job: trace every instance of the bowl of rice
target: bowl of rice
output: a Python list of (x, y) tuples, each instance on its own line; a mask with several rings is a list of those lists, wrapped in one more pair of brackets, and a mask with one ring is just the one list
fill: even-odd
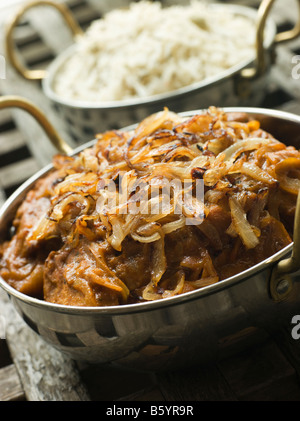
[[(8, 32), (8, 57), (22, 75), (30, 79), (41, 78), (44, 93), (52, 102), (59, 115), (65, 122), (68, 133), (78, 143), (85, 142), (100, 131), (127, 126), (164, 107), (179, 111), (185, 111), (196, 108), (204, 108), (213, 103), (220, 107), (240, 105), (258, 104), (264, 92), (265, 78), (272, 64), (274, 45), (279, 41), (275, 23), (267, 16), (274, 0), (263, 0), (258, 11), (249, 7), (226, 4), (213, 4), (195, 1), (185, 5), (165, 5), (161, 2), (142, 1), (130, 3), (123, 9), (113, 9), (92, 23), (86, 31), (75, 30), (74, 44), (55, 59), (44, 73), (23, 71), (14, 54), (10, 38), (14, 27), (27, 9), (41, 4), (54, 6), (61, 11), (65, 6), (49, 1), (38, 0), (26, 5), (14, 20)], [(70, 12), (63, 9), (67, 22), (70, 23)]]

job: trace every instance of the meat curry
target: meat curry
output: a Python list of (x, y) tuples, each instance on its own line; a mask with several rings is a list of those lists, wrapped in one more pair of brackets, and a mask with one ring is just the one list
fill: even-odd
[[(211, 285), (249, 268), (272, 255), (291, 243), (296, 203), (300, 182), (300, 152), (293, 147), (287, 146), (262, 129), (259, 122), (242, 113), (228, 113), (211, 106), (205, 113), (184, 118), (166, 109), (145, 119), (132, 131), (113, 130), (97, 135), (96, 144), (73, 157), (61, 155), (54, 156), (52, 171), (38, 181), (18, 209), (13, 221), (11, 238), (0, 246), (0, 275), (9, 284), (22, 293), (54, 303), (73, 306), (106, 306), (128, 304), (163, 299)], [(160, 206), (163, 183), (175, 179), (181, 182), (188, 179), (190, 195), (187, 203), (182, 200), (183, 188), (169, 191), (169, 206)], [(203, 188), (202, 202), (195, 195), (195, 184), (201, 180)], [(201, 222), (188, 225), (187, 220), (201, 214)], [(145, 211), (145, 206), (150, 204), (156, 212)], [(138, 205), (135, 212), (129, 212), (132, 204)], [(175, 211), (177, 203), (181, 203), (181, 213)], [(156, 194), (150, 196), (149, 185)]]

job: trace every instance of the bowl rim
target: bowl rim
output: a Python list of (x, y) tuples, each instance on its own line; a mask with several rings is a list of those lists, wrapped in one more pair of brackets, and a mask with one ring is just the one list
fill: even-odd
[[(13, 288), (0, 276), (0, 286), (4, 290), (11, 296), (24, 303), (29, 305), (49, 310), (54, 310), (59, 313), (75, 314), (79, 313), (83, 315), (94, 314), (107, 314), (112, 315), (128, 313), (129, 314), (143, 311), (143, 312), (181, 304), (189, 301), (193, 301), (229, 288), (232, 286), (246, 281), (253, 276), (262, 272), (269, 268), (280, 260), (287, 257), (292, 253), (293, 242), (268, 258), (244, 271), (211, 285), (199, 289), (175, 296), (154, 301), (131, 304), (118, 305), (114, 306), (70, 306), (48, 302), (43, 300), (26, 295)], [(8, 220), (5, 215), (10, 214), (10, 222), (13, 218), (11, 211), (16, 209), (20, 202), (38, 179), (44, 176), (53, 169), (53, 164), (48, 164), (22, 184), (6, 201), (0, 209), (0, 219)], [(254, 115), (259, 115), (278, 118), (287, 121), (300, 124), (300, 116), (289, 112), (277, 110), (254, 107), (219, 107), (225, 112), (243, 112)], [(208, 109), (199, 109), (177, 113), (182, 117), (187, 118), (204, 112)], [(76, 155), (83, 150), (94, 145), (97, 140), (94, 139), (86, 143), (75, 149), (72, 155)], [(138, 124), (134, 124), (119, 130), (130, 131)]]
[[(55, 103), (71, 108), (78, 109), (91, 109), (95, 110), (100, 109), (107, 110), (129, 108), (133, 108), (139, 106), (144, 106), (157, 104), (167, 100), (172, 100), (181, 98), (192, 92), (196, 93), (204, 88), (208, 88), (232, 77), (255, 61), (255, 51), (249, 59), (244, 60), (229, 68), (215, 75), (193, 83), (175, 90), (142, 98), (134, 98), (125, 100), (98, 102), (64, 98), (57, 94), (53, 88), (53, 84), (56, 74), (64, 63), (76, 50), (76, 44), (73, 44), (56, 57), (50, 64), (47, 69), (47, 75), (42, 81), (42, 87), (45, 95)], [(214, 3), (209, 5), (209, 7), (230, 10), (233, 14), (237, 14), (252, 19), (254, 23), (257, 18), (257, 10), (249, 6), (230, 4), (220, 4)], [(269, 49), (272, 45), (275, 39), (276, 31), (276, 24), (272, 18), (268, 17), (266, 23), (266, 34), (264, 42), (265, 49)]]

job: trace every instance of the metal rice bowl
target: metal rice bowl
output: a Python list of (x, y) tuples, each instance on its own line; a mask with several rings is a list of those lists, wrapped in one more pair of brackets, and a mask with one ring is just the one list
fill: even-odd
[(57, 94), (53, 87), (53, 81), (64, 63), (76, 51), (76, 44), (74, 44), (55, 58), (45, 72), (38, 70), (30, 70), (24, 67), (20, 61), (13, 40), (13, 34), (16, 27), (27, 10), (42, 4), (55, 6), (62, 15), (74, 34), (77, 35), (82, 32), (70, 11), (61, 5), (55, 5), (49, 1), (34, 0), (21, 8), (8, 27), (6, 39), (7, 58), (18, 73), (28, 80), (41, 80), (43, 92), (53, 105), (59, 116), (65, 123), (66, 131), (78, 145), (84, 143), (90, 139), (97, 133), (109, 129), (115, 129), (139, 122), (150, 114), (154, 113), (165, 107), (175, 112), (181, 112), (193, 109), (206, 108), (213, 104), (220, 107), (237, 106), (258, 106), (264, 95), (267, 77), (275, 61), (274, 51), (280, 42), (292, 40), (299, 35), (300, 29), (297, 25), (293, 30), (282, 33), (277, 33), (275, 22), (268, 16), (275, 0), (263, 0), (258, 11), (249, 7), (230, 4), (211, 4), (217, 9), (224, 9), (224, 13), (228, 12), (251, 19), (256, 27), (256, 46), (251, 57), (218, 74), (187, 86), (170, 92), (137, 99), (107, 102), (93, 102), (64, 99)]

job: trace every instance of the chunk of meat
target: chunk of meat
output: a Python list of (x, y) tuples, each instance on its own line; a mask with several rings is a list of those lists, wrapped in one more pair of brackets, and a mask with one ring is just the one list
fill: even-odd
[(254, 249), (248, 250), (245, 248), (239, 238), (234, 239), (232, 243), (227, 246), (213, 261), (215, 267), (221, 280), (225, 279), (243, 271), (264, 260), (273, 255), (291, 243), (291, 238), (283, 224), (275, 218), (268, 216), (262, 219), (260, 240), (258, 245)]
[(103, 251), (101, 245), (95, 243), (89, 244), (82, 242), (76, 249), (72, 249), (65, 247), (57, 252), (51, 252), (45, 264), (44, 279), (44, 297), (46, 301), (64, 305), (81, 306), (102, 306), (119, 305), (127, 299), (128, 294), (128, 290), (126, 286), (106, 264), (103, 257)]
[(52, 173), (45, 178), (38, 181), (34, 189), (29, 192), (26, 198), (22, 203), (17, 212), (13, 225), (16, 232), (11, 241), (8, 241), (0, 245), (0, 275), (16, 289), (22, 293), (38, 297), (42, 297), (43, 283), (43, 266), (49, 250), (56, 247), (55, 240), (51, 240), (47, 244), (34, 241), (29, 241), (28, 239), (37, 222), (48, 210), (50, 205), (50, 201), (49, 197), (52, 184), (57, 177), (57, 173)]

